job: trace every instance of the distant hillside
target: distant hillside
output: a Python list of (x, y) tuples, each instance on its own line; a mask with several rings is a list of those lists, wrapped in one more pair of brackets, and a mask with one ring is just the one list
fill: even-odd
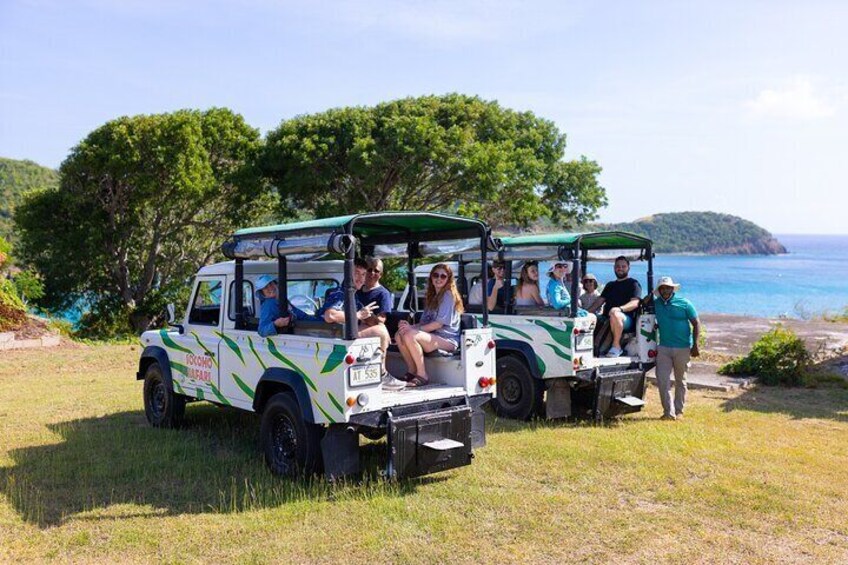
[(23, 194), (29, 190), (57, 185), (59, 181), (59, 176), (57, 171), (37, 164), (28, 160), (14, 160), (0, 157), (0, 236), (9, 239), (12, 228), (12, 216), (14, 208), (22, 199)]
[(588, 229), (597, 229), (625, 231), (647, 236), (653, 240), (656, 252), (671, 253), (740, 254), (779, 254), (787, 252), (786, 248), (766, 230), (749, 221), (732, 215), (709, 212), (679, 212), (658, 214), (627, 223), (605, 224), (594, 224)]

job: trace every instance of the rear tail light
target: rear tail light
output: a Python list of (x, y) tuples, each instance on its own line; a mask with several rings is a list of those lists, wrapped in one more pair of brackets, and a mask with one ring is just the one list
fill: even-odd
[(578, 328), (574, 328), (573, 333), (575, 336), (580, 334), (581, 333), (579, 329)]
[(478, 381), (478, 385), (482, 388), (486, 388), (495, 384), (495, 378), (491, 377), (492, 378), (486, 377), (481, 377)]
[(489, 340), (487, 345), (489, 349), (494, 349), (496, 346), (496, 344), (494, 340)]
[(655, 358), (657, 355), (657, 351), (655, 350), (649, 350), (647, 354), (649, 358)]
[(350, 365), (354, 363), (355, 359), (353, 355), (351, 354), (347, 354), (345, 358), (345, 362)]

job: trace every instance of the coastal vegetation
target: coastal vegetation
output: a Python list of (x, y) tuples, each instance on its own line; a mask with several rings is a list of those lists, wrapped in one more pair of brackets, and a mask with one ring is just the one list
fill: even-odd
[(848, 390), (761, 387), (735, 392), (689, 391), (685, 421), (664, 423), (654, 387), (649, 390), (646, 411), (607, 426), (544, 422), (525, 423), (488, 417), (488, 446), (478, 452), (473, 465), (426, 478), (393, 483), (376, 476), (384, 442), (371, 443), (363, 482), (284, 481), (269, 475), (256, 449), (256, 416), (197, 403), (187, 407), (187, 427), (176, 431), (149, 428), (141, 406), (141, 384), (134, 379), (140, 349), (138, 345), (72, 345), (58, 349), (3, 353), (0, 378), (0, 562), (218, 562), (261, 563), (344, 562), (348, 563), (521, 562), (787, 562), (802, 555), (811, 562), (842, 562), (848, 553), (845, 520), (848, 510), (846, 462), (848, 458)]
[(23, 199), (25, 193), (34, 190), (52, 188), (57, 186), (59, 181), (59, 175), (57, 171), (37, 164), (27, 160), (16, 160), (0, 157), (0, 237), (14, 241), (13, 216), (15, 208)]
[(656, 214), (628, 223), (592, 224), (588, 229), (613, 230), (631, 232), (651, 238), (654, 243), (654, 251), (661, 253), (748, 254), (777, 254), (788, 252), (768, 231), (747, 220), (731, 215), (712, 212), (681, 212)]

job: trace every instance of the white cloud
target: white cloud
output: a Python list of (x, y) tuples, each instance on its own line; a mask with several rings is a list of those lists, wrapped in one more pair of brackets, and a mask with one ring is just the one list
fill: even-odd
[(765, 89), (754, 99), (747, 102), (746, 106), (753, 115), (763, 117), (799, 119), (815, 119), (829, 117), (835, 115), (835, 108), (823, 97), (814, 91), (813, 83), (808, 78), (798, 77), (789, 84), (781, 89)]

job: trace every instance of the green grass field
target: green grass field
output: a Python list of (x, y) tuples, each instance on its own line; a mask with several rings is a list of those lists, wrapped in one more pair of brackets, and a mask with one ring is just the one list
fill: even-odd
[(155, 430), (146, 425), (141, 402), (141, 383), (134, 380), (139, 347), (103, 345), (0, 354), (0, 561), (133, 562), (191, 563), (196, 562), (480, 563), (643, 562), (848, 562), (848, 391), (841, 389), (754, 389), (737, 393), (691, 392), (685, 421), (660, 422), (656, 389), (649, 392), (647, 411), (607, 426), (554, 423), (520, 423), (490, 418), (487, 447), (479, 451), (472, 466), (421, 479), (392, 484), (377, 478), (374, 460), (384, 444), (370, 444), (370, 477), (358, 484), (292, 483), (269, 476), (258, 452), (258, 418), (200, 403), (188, 406), (186, 430)]

